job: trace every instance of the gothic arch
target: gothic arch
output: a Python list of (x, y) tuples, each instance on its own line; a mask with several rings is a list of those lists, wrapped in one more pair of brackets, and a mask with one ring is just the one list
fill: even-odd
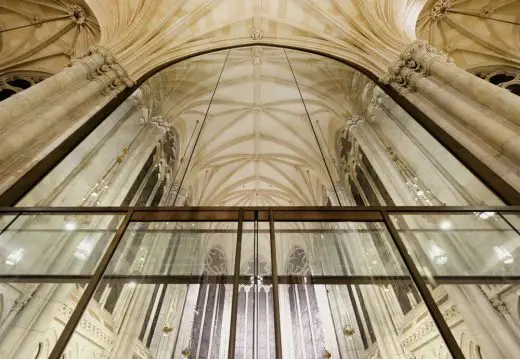
[(226, 269), (227, 264), (226, 255), (224, 249), (219, 245), (210, 248), (206, 253), (204, 261), (204, 272), (211, 275), (220, 275), (226, 273)]

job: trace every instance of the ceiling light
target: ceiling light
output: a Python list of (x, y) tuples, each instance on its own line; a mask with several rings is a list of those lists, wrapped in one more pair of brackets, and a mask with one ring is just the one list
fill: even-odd
[(433, 242), (431, 245), (430, 256), (434, 263), (440, 266), (441, 266), (447, 263), (448, 258), (447, 253), (444, 249), (440, 247), (435, 243)]
[(129, 289), (130, 288), (135, 288), (136, 286), (136, 282), (134, 281), (130, 282), (128, 284)]

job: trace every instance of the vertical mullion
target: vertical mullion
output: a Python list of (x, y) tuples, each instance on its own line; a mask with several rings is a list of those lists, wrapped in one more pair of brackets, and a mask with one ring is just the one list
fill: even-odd
[(232, 299), (231, 311), (230, 330), (228, 350), (228, 358), (233, 359), (235, 356), (236, 332), (237, 323), (238, 301), (239, 282), (240, 272), (241, 253), (242, 241), (242, 233), (243, 225), (244, 213), (243, 209), (239, 209), (239, 214), (236, 245), (235, 262), (234, 271)]
[(441, 312), (429, 290), (411, 256), (393, 224), (390, 219), (386, 211), (382, 209), (381, 213), (385, 224), (396, 247), (408, 270), (410, 275), (420, 294), (441, 335), (444, 340), (453, 359), (465, 359), (461, 349), (452, 333)]
[(281, 331), (279, 302), (278, 283), (278, 276), (277, 261), (275, 240), (274, 221), (274, 215), (272, 209), (269, 213), (269, 223), (270, 237), (271, 257), (272, 278), (273, 298), (273, 305), (274, 325), (275, 347), (276, 359), (282, 359), (282, 352)]
[(49, 356), (49, 359), (59, 359), (62, 355), (68, 343), (81, 319), (83, 314), (95, 292), (118, 246), (122, 239), (131, 220), (134, 210), (130, 209), (126, 214), (115, 235), (90, 280), (86, 289), (85, 290), (72, 314), (64, 328), (62, 333), (58, 339)]

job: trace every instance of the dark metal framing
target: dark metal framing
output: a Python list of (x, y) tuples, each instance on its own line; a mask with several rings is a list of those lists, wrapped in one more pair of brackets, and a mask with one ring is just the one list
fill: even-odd
[[(0, 208), (0, 215), (12, 216), (4, 229), (4, 234), (21, 216), (88, 214), (107, 215), (120, 214), (124, 217), (94, 273), (90, 275), (58, 275), (54, 274), (0, 275), (0, 282), (49, 283), (88, 283), (85, 290), (50, 355), (50, 359), (59, 359), (64, 351), (91, 299), (101, 281), (120, 283), (131, 282), (146, 284), (201, 284), (204, 279), (197, 275), (138, 275), (104, 274), (131, 222), (238, 222), (234, 271), (232, 275), (211, 276), (211, 283), (233, 284), (229, 350), (228, 358), (234, 357), (235, 348), (238, 299), (238, 288), (241, 283), (248, 283), (251, 277), (240, 274), (240, 262), (242, 246), (243, 222), (262, 221), (269, 223), (272, 275), (263, 277), (264, 283), (273, 284), (273, 306), (276, 358), (282, 358), (282, 341), (280, 329), (279, 284), (345, 285), (350, 284), (363, 285), (386, 284), (390, 281), (411, 284), (415, 284), (422, 298), (453, 358), (464, 359), (463, 354), (427, 286), (432, 280), (437, 284), (459, 285), (468, 284), (479, 284), (520, 283), (520, 276), (426, 276), (421, 274), (394, 225), (390, 219), (390, 215), (422, 215), (427, 214), (472, 215), (476, 212), (496, 212), (500, 218), (504, 219), (513, 232), (518, 233), (518, 229), (509, 221), (502, 214), (520, 214), (520, 206), (498, 207), (369, 207), (360, 208), (344, 207), (276, 207), (216, 208), (212, 207), (190, 208), (169, 207), (155, 208), (80, 207), (70, 208)], [(341, 275), (337, 276), (325, 275), (307, 277), (279, 275), (277, 265), (275, 223), (288, 221), (307, 222), (374, 222), (383, 224), (388, 231), (410, 275)]]

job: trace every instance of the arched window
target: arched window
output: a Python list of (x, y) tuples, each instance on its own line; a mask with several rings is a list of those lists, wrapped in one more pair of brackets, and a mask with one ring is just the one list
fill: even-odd
[[(191, 354), (195, 358), (218, 358), (221, 350), (220, 345), (220, 341), (222, 330), (222, 320), (224, 308), (225, 294), (225, 285), (212, 282), (201, 285), (199, 290), (190, 342)], [(226, 260), (222, 247), (214, 246), (207, 252), (204, 263), (204, 275), (214, 276), (221, 275), (226, 273)]]
[(520, 69), (510, 68), (494, 69), (486, 68), (480, 69), (469, 70), (477, 76), (493, 84), (506, 89), (515, 94), (520, 96)]
[[(321, 320), (319, 316), (319, 309), (314, 286), (306, 283), (289, 285), (288, 291), (294, 347), (295, 355), (301, 358), (312, 358), (317, 357), (325, 352), (325, 340)], [(288, 275), (301, 276), (306, 277), (311, 275), (311, 269), (307, 253), (303, 248), (295, 246), (289, 253), (287, 265)]]
[(30, 71), (25, 72), (5, 74), (0, 76), (0, 101), (4, 100), (15, 94), (20, 92), (38, 83), (51, 76), (51, 74), (46, 73), (42, 72)]

